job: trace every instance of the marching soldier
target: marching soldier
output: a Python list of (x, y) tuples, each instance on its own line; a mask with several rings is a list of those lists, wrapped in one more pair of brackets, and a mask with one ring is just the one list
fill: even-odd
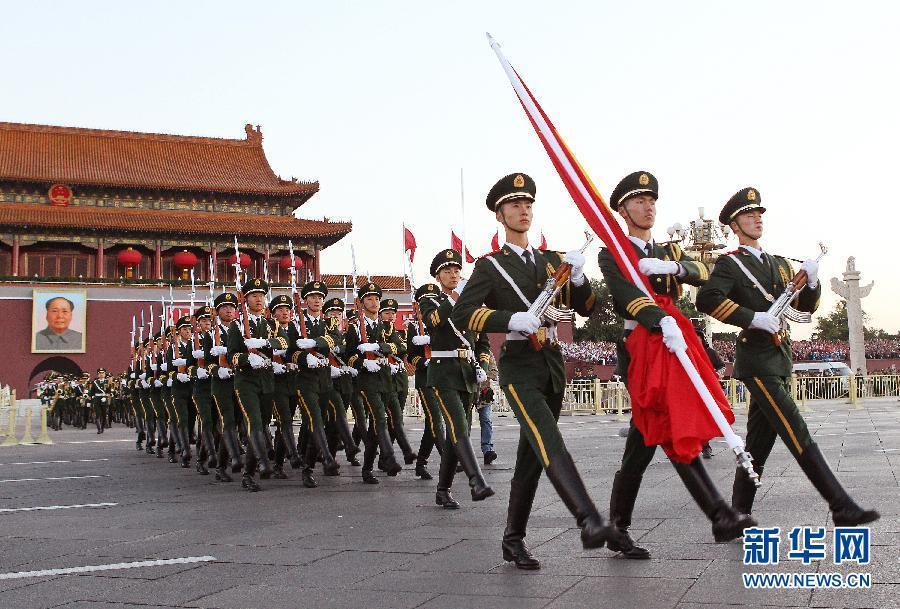
[(110, 396), (108, 390), (108, 381), (106, 377), (107, 371), (103, 368), (97, 369), (97, 378), (93, 380), (88, 390), (88, 394), (94, 415), (95, 424), (97, 429), (97, 434), (103, 433), (110, 401)]
[(170, 377), (173, 381), (171, 393), (175, 418), (174, 432), (180, 439), (181, 449), (180, 462), (182, 468), (189, 468), (191, 456), (190, 430), (191, 426), (189, 404), (193, 398), (193, 389), (191, 381), (191, 375), (188, 367), (189, 361), (193, 359), (192, 354), (191, 337), (192, 329), (190, 316), (182, 316), (176, 321), (175, 330), (176, 335), (174, 343), (169, 351), (174, 357), (170, 359)]
[(378, 313), (382, 294), (382, 288), (372, 281), (358, 288), (357, 295), (363, 314), (362, 327), (358, 322), (347, 332), (347, 364), (354, 367), (360, 372), (357, 378), (357, 393), (364, 406), (369, 424), (364, 430), (364, 449), (362, 476), (364, 483), (371, 484), (380, 483), (372, 472), (376, 455), (380, 450), (382, 463), (388, 476), (397, 476), (403, 467), (396, 461), (387, 425), (386, 407), (382, 396), (392, 389), (387, 387), (382, 367), (388, 365), (387, 354), (397, 355), (399, 346), (394, 343), (376, 342), (385, 335)]
[(172, 388), (174, 384), (174, 376), (171, 365), (172, 356), (171, 351), (174, 347), (171, 343), (170, 337), (173, 333), (173, 329), (170, 325), (163, 329), (159, 339), (158, 356), (158, 364), (160, 371), (159, 380), (162, 384), (159, 393), (163, 411), (166, 419), (166, 430), (168, 434), (168, 463), (178, 463), (177, 455), (182, 452), (181, 441), (177, 429), (177, 420), (172, 393)]
[(268, 283), (261, 279), (250, 279), (242, 286), (243, 302), (243, 315), (242, 324), (232, 320), (228, 330), (227, 347), (227, 357), (234, 372), (234, 392), (240, 409), (246, 420), (249, 443), (245, 456), (242, 486), (250, 491), (257, 492), (260, 488), (254, 477), (259, 463), (262, 478), (269, 478), (273, 471), (268, 455), (268, 446), (266, 430), (269, 422), (262, 419), (263, 404), (272, 404), (274, 388), (272, 358), (274, 350), (284, 351), (289, 347), (282, 337), (275, 337), (265, 318), (265, 297), (269, 290)]
[(306, 311), (298, 311), (300, 331), (294, 343), (298, 349), (292, 354), (292, 361), (297, 367), (297, 394), (301, 410), (305, 417), (306, 426), (311, 437), (306, 446), (305, 465), (301, 476), (304, 486), (312, 489), (318, 485), (312, 474), (318, 455), (322, 455), (325, 476), (338, 476), (340, 468), (329, 449), (323, 419), (332, 387), (329, 359), (329, 355), (336, 344), (327, 329), (327, 323), (322, 311), (328, 290), (322, 281), (310, 281), (301, 290), (301, 296), (306, 306)]
[[(340, 362), (340, 374), (336, 375), (332, 372), (332, 401), (336, 416), (330, 426), (329, 443), (331, 444), (339, 439), (344, 446), (346, 457), (349, 464), (355, 466), (361, 465), (356, 456), (360, 451), (350, 429), (346, 413), (348, 407), (354, 408), (354, 418), (362, 416), (353, 405), (354, 387), (354, 379), (359, 371), (347, 365), (345, 359)], [(342, 358), (347, 358), (345, 332), (343, 327), (345, 304), (340, 298), (331, 298), (326, 301), (323, 312), (329, 320), (328, 332), (335, 342), (335, 354)]]
[[(496, 183), (487, 196), (487, 207), (505, 228), (506, 244), (501, 250), (478, 260), (471, 276), (452, 313), (451, 320), (459, 327), (481, 332), (506, 333), (506, 341), (499, 360), (500, 384), (520, 424), (520, 438), (502, 547), (504, 559), (523, 569), (538, 569), (541, 565), (531, 554), (524, 542), (527, 523), (542, 468), (567, 507), (576, 518), (584, 548), (599, 548), (610, 538), (626, 550), (630, 550), (630, 540), (613, 527), (607, 526), (589, 495), (557, 425), (565, 384), (564, 364), (553, 326), (527, 311), (540, 293), (546, 280), (563, 261), (572, 266), (570, 278), (562, 287), (560, 298), (582, 316), (590, 315), (595, 299), (583, 270), (584, 256), (575, 250), (564, 255), (555, 252), (536, 250), (529, 245), (528, 237), (536, 188), (533, 180), (521, 172), (506, 176)], [(525, 337), (534, 334), (541, 350), (536, 351)]]
[(211, 377), (212, 359), (209, 352), (213, 345), (211, 329), (213, 311), (211, 307), (205, 305), (198, 308), (193, 315), (196, 326), (196, 343), (191, 336), (191, 353), (188, 362), (187, 372), (192, 381), (192, 401), (195, 405), (200, 423), (196, 470), (200, 475), (209, 475), (208, 467), (217, 468), (218, 464), (216, 453), (216, 426), (213, 414)]
[(138, 351), (138, 366), (137, 371), (138, 375), (136, 384), (138, 399), (142, 406), (145, 413), (145, 422), (147, 434), (145, 452), (152, 455), (158, 451), (157, 430), (157, 416), (151, 396), (151, 390), (153, 382), (153, 373), (150, 367), (150, 346), (151, 338), (147, 337), (141, 344)]
[[(676, 243), (658, 244), (653, 240), (651, 230), (655, 223), (658, 181), (650, 172), (638, 171), (623, 178), (613, 191), (609, 203), (623, 218), (639, 260), (639, 271), (649, 277), (649, 282), (656, 293), (668, 296), (675, 302), (682, 296), (682, 284), (701, 285), (710, 277), (706, 266), (691, 259)], [(653, 332), (666, 332), (667, 314), (621, 273), (608, 249), (604, 248), (599, 254), (598, 261), (618, 314), (624, 319), (624, 337), (617, 345), (618, 364), (616, 371), (627, 385), (630, 355), (623, 342), (640, 323)], [(633, 510), (644, 472), (652, 461), (657, 446), (647, 446), (643, 435), (631, 421), (620, 468), (614, 478), (610, 502), (609, 520), (624, 536), (628, 536)], [(716, 541), (727, 541), (741, 536), (743, 529), (756, 524), (749, 517), (736, 513), (722, 498), (703, 467), (702, 462), (698, 456), (689, 464), (671, 461), (688, 491), (711, 521)], [(610, 539), (608, 548), (621, 553), (626, 559), (649, 559), (650, 552), (636, 545), (627, 551)]]
[[(719, 221), (732, 229), (739, 240), (739, 249), (719, 257), (707, 283), (698, 293), (697, 308), (722, 322), (743, 328), (737, 341), (733, 376), (743, 382), (751, 396), (748, 414), (746, 449), (754, 457), (755, 469), (761, 476), (776, 437), (780, 437), (816, 489), (828, 503), (836, 526), (856, 526), (878, 520), (879, 512), (860, 508), (842, 487), (810, 435), (805, 422), (791, 396), (789, 385), (792, 368), (790, 338), (787, 326), (778, 318), (767, 312), (773, 300), (781, 294), (795, 275), (788, 260), (765, 252), (759, 242), (763, 232), (763, 215), (766, 210), (757, 189), (749, 187), (742, 189), (730, 198), (721, 211)], [(806, 288), (800, 293), (792, 305), (798, 310), (812, 313), (817, 309), (821, 292), (816, 261), (807, 259), (800, 267), (806, 278)], [(734, 482), (732, 500), (735, 509), (750, 514), (757, 488), (739, 467)]]
[[(414, 370), (414, 385), (422, 407), (425, 421), (424, 429), (416, 459), (415, 474), (419, 479), (426, 480), (434, 479), (426, 467), (433, 448), (437, 449), (439, 455), (443, 455), (445, 448), (445, 434), (442, 414), (433, 388), (429, 387), (427, 382), (431, 338), (423, 322), (420, 310), (416, 304), (417, 314), (415, 320), (410, 321), (407, 330), (407, 360)], [(414, 299), (417, 304), (426, 291), (437, 292), (438, 288), (433, 284), (426, 284), (415, 290)]]
[(296, 375), (293, 365), (290, 365), (292, 355), (296, 348), (294, 344), (299, 335), (291, 322), (291, 316), (294, 306), (290, 298), (285, 295), (279, 295), (270, 302), (269, 307), (271, 318), (269, 322), (275, 335), (282, 338), (288, 346), (283, 353), (279, 350), (275, 351), (272, 365), (274, 376), (273, 408), (278, 429), (276, 436), (274, 478), (284, 479), (288, 476), (283, 472), (284, 455), (287, 454), (293, 469), (300, 469), (303, 463), (297, 450), (293, 426), (295, 403), (292, 398), (296, 390)]
[(237, 433), (236, 406), (234, 398), (234, 372), (227, 356), (227, 345), (237, 309), (238, 300), (234, 293), (225, 292), (215, 297), (213, 305), (216, 315), (216, 319), (211, 333), (212, 343), (208, 351), (210, 360), (209, 373), (211, 380), (211, 394), (215, 410), (221, 423), (221, 440), (217, 458), (216, 481), (232, 482), (228, 469), (230, 463), (231, 473), (239, 473), (242, 469), (239, 440)]
[(398, 349), (397, 357), (388, 356), (389, 364), (383, 368), (382, 372), (385, 376), (385, 383), (386, 391), (383, 399), (385, 404), (390, 436), (395, 439), (404, 456), (404, 460), (407, 465), (414, 463), (418, 455), (414, 453), (406, 436), (404, 424), (404, 409), (408, 387), (408, 379), (402, 357), (406, 352), (406, 338), (397, 331), (394, 325), (398, 308), (397, 300), (391, 298), (381, 300), (379, 308), (379, 313), (383, 334), (380, 342), (400, 344), (402, 348)]
[(439, 281), (439, 289), (420, 288), (419, 308), (430, 337), (431, 356), (427, 374), (427, 382), (444, 416), (449, 440), (442, 454), (435, 502), (443, 508), (456, 509), (460, 507), (450, 492), (457, 465), (461, 465), (468, 479), (472, 501), (480, 501), (495, 494), (485, 481), (469, 439), (469, 418), (479, 383), (487, 378), (487, 373), (476, 359), (490, 350), (487, 335), (466, 327), (460, 330), (450, 316), (459, 297), (460, 272), (462, 268), (462, 255), (451, 248), (438, 252), (430, 265), (430, 274)]

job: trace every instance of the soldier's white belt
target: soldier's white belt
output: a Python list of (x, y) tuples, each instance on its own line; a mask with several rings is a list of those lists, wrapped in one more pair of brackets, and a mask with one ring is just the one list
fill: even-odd
[[(555, 326), (551, 327), (543, 327), (543, 326), (538, 329), (537, 334), (539, 342), (543, 343), (548, 341), (552, 342), (557, 340), (557, 330)], [(527, 340), (528, 337), (519, 332), (508, 332), (505, 337), (507, 341), (512, 341)]]
[(432, 350), (431, 355), (432, 359), (437, 358), (449, 358), (468, 359), (474, 356), (470, 349), (456, 349), (458, 350), (444, 351), (438, 351)]

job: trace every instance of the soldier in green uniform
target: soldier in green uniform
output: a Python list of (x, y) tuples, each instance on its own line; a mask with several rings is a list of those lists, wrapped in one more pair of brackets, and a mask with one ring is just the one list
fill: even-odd
[(150, 338), (146, 338), (139, 347), (138, 356), (136, 391), (138, 400), (145, 414), (146, 442), (145, 453), (150, 454), (155, 454), (154, 447), (157, 443), (156, 436), (157, 418), (150, 394), (153, 380), (150, 365)]
[[(695, 261), (675, 243), (657, 244), (652, 237), (659, 188), (657, 179), (649, 172), (637, 171), (623, 178), (613, 191), (609, 203), (622, 216), (639, 260), (639, 272), (649, 277), (649, 282), (656, 294), (667, 295), (675, 302), (682, 296), (682, 284), (701, 285), (709, 278), (706, 265)], [(640, 323), (653, 332), (665, 332), (669, 317), (635, 285), (623, 276), (609, 250), (604, 248), (599, 255), (599, 265), (611, 294), (616, 311), (624, 320), (625, 335), (617, 344), (618, 361), (616, 372), (627, 385), (630, 356), (623, 341)], [(627, 536), (643, 474), (652, 461), (657, 446), (646, 446), (643, 435), (631, 421), (620, 468), (614, 479), (610, 501), (609, 521)], [(712, 522), (714, 536), (717, 541), (726, 541), (739, 537), (745, 527), (756, 525), (749, 517), (737, 513), (724, 501), (703, 467), (698, 457), (689, 464), (672, 462), (688, 491)], [(651, 554), (644, 548), (636, 546), (625, 552), (612, 540), (607, 546), (614, 551), (621, 551), (624, 557), (634, 559), (649, 559)], [(681, 336), (676, 326), (674, 333)]]
[[(387, 355), (397, 355), (399, 348), (395, 342), (377, 342), (386, 335), (378, 316), (382, 292), (381, 287), (372, 281), (358, 288), (357, 296), (362, 306), (365, 328), (353, 325), (346, 335), (346, 342), (348, 358), (347, 363), (358, 370), (357, 385), (358, 394), (366, 410), (368, 424), (363, 437), (365, 445), (362, 474), (363, 481), (368, 484), (379, 484), (378, 480), (372, 472), (376, 455), (380, 450), (383, 467), (389, 476), (397, 476), (403, 467), (396, 461), (387, 425), (387, 418), (383, 396), (393, 389), (387, 386), (389, 380), (381, 368), (389, 366)], [(362, 332), (366, 335), (363, 341)]]
[(296, 374), (291, 363), (292, 355), (296, 351), (295, 342), (299, 335), (291, 321), (291, 316), (294, 306), (291, 298), (286, 295), (279, 295), (268, 304), (271, 317), (269, 322), (275, 335), (282, 338), (288, 345), (287, 349), (274, 351), (272, 364), (274, 377), (273, 408), (278, 429), (275, 440), (275, 461), (273, 477), (280, 479), (288, 478), (282, 469), (286, 454), (293, 469), (301, 469), (302, 461), (298, 453), (293, 427), (293, 422), (296, 402), (292, 400), (296, 391)]
[(150, 399), (157, 418), (157, 458), (163, 458), (163, 449), (169, 447), (171, 452), (170, 441), (168, 434), (168, 415), (167, 408), (163, 401), (162, 391), (166, 380), (164, 373), (160, 368), (164, 357), (162, 346), (162, 341), (159, 331), (151, 338), (152, 349), (149, 355), (149, 365), (152, 372), (152, 381), (150, 389)]
[[(269, 460), (265, 428), (269, 422), (262, 419), (262, 404), (271, 404), (274, 387), (272, 357), (274, 350), (285, 350), (289, 347), (283, 338), (274, 336), (265, 318), (265, 297), (269, 290), (268, 283), (261, 279), (247, 279), (242, 288), (246, 317), (240, 324), (236, 319), (229, 325), (227, 341), (227, 358), (234, 373), (234, 392), (240, 409), (246, 421), (249, 443), (245, 456), (242, 487), (253, 492), (261, 490), (254, 478), (258, 464), (262, 478), (270, 477), (273, 470)], [(245, 336), (244, 326), (249, 329), (249, 334)]]
[[(305, 465), (302, 474), (304, 486), (312, 488), (318, 486), (312, 474), (318, 455), (322, 455), (325, 476), (339, 476), (340, 468), (329, 449), (324, 426), (324, 417), (328, 396), (332, 389), (329, 356), (336, 343), (327, 330), (327, 323), (322, 311), (328, 290), (323, 281), (310, 281), (301, 290), (301, 295), (307, 310), (297, 312), (303, 318), (299, 321), (300, 330), (294, 343), (298, 349), (292, 354), (292, 361), (297, 367), (297, 392), (299, 404), (312, 440), (306, 443)], [(301, 335), (305, 326), (306, 336)]]
[[(414, 383), (424, 415), (424, 429), (416, 459), (415, 475), (422, 480), (429, 480), (433, 479), (426, 466), (433, 447), (437, 448), (438, 454), (443, 455), (445, 448), (445, 434), (441, 410), (433, 388), (428, 386), (428, 367), (430, 363), (431, 345), (431, 338), (425, 325), (419, 309), (417, 318), (408, 324), (407, 333), (407, 360), (414, 370)], [(413, 296), (416, 303), (429, 291), (437, 295), (439, 287), (430, 283), (419, 287)]]
[(200, 475), (209, 475), (208, 467), (216, 468), (218, 466), (216, 454), (216, 426), (213, 412), (210, 371), (212, 362), (209, 351), (213, 344), (213, 339), (210, 331), (213, 312), (212, 307), (203, 305), (194, 312), (194, 321), (196, 325), (196, 344), (191, 336), (191, 356), (188, 360), (187, 372), (192, 381), (192, 401), (196, 408), (200, 424), (196, 469)]
[(421, 297), (418, 304), (430, 338), (431, 356), (427, 374), (427, 384), (431, 389), (445, 420), (448, 440), (441, 458), (436, 496), (436, 503), (444, 508), (457, 509), (459, 505), (449, 492), (459, 463), (467, 476), (472, 500), (481, 501), (494, 494), (493, 489), (487, 485), (469, 440), (469, 414), (474, 404), (478, 384), (487, 378), (487, 372), (476, 360), (490, 350), (487, 335), (464, 325), (461, 330), (450, 317), (459, 298), (462, 255), (451, 248), (437, 253), (430, 266), (430, 274), (439, 281), (439, 289), (420, 289)]
[[(732, 196), (720, 212), (719, 221), (732, 229), (739, 240), (739, 250), (719, 256), (707, 283), (697, 295), (697, 308), (722, 322), (742, 328), (737, 341), (733, 376), (744, 383), (751, 396), (748, 414), (746, 449), (753, 457), (755, 469), (761, 476), (776, 437), (780, 437), (813, 485), (828, 503), (836, 526), (856, 526), (879, 519), (878, 511), (860, 508), (842, 487), (810, 435), (805, 422), (791, 396), (789, 385), (792, 368), (790, 338), (786, 323), (767, 312), (773, 300), (781, 294), (794, 275), (788, 259), (766, 253), (759, 243), (763, 230), (761, 195), (756, 188), (746, 187)], [(807, 286), (792, 303), (795, 309), (813, 313), (818, 306), (821, 291), (816, 260), (806, 260), (801, 266), (807, 277)], [(751, 513), (756, 487), (739, 467), (734, 480), (732, 500), (735, 509), (745, 513)]]
[(243, 467), (240, 454), (240, 445), (237, 433), (236, 404), (234, 398), (234, 372), (227, 357), (227, 345), (232, 324), (236, 316), (237, 296), (229, 291), (216, 296), (213, 305), (217, 317), (211, 332), (212, 339), (211, 346), (208, 350), (209, 364), (209, 374), (211, 378), (211, 394), (214, 408), (221, 425), (221, 440), (217, 457), (216, 480), (226, 482), (233, 481), (228, 471), (228, 463), (232, 473), (239, 473)]
[[(339, 298), (331, 298), (326, 301), (323, 312), (329, 320), (328, 330), (335, 343), (335, 354), (341, 358), (340, 365), (340, 374), (336, 375), (332, 372), (332, 387), (331, 402), (335, 411), (335, 418), (329, 427), (329, 445), (335, 444), (339, 438), (343, 444), (347, 460), (350, 465), (358, 466), (362, 465), (357, 458), (359, 449), (350, 429), (346, 413), (348, 407), (353, 407), (353, 378), (359, 374), (357, 370), (347, 365), (345, 358), (347, 357), (343, 314), (345, 307), (344, 301)], [(354, 409), (354, 417), (361, 416), (361, 410)]]
[[(392, 298), (382, 299), (379, 308), (379, 315), (384, 334), (379, 342), (401, 344), (402, 348), (398, 350), (397, 357), (390, 356), (388, 365), (381, 370), (385, 377), (385, 384), (386, 390), (383, 398), (388, 419), (388, 428), (391, 438), (395, 439), (404, 456), (405, 464), (413, 464), (417, 457), (406, 436), (404, 421), (404, 409), (408, 387), (408, 378), (402, 359), (406, 352), (406, 338), (397, 331), (394, 324), (398, 308), (398, 302)], [(405, 390), (401, 389), (405, 385)], [(401, 390), (403, 395), (401, 400)]]
[[(607, 526), (589, 495), (557, 425), (565, 384), (564, 361), (557, 342), (553, 325), (528, 312), (528, 308), (540, 293), (546, 280), (564, 260), (572, 266), (571, 276), (558, 295), (559, 304), (569, 306), (582, 315), (588, 316), (593, 309), (595, 297), (583, 272), (584, 256), (576, 251), (565, 254), (538, 250), (529, 245), (527, 233), (532, 222), (532, 205), (536, 190), (534, 181), (521, 172), (502, 177), (489, 192), (485, 203), (505, 229), (506, 245), (499, 251), (479, 259), (452, 313), (452, 320), (459, 327), (481, 332), (506, 333), (506, 339), (499, 358), (500, 384), (520, 424), (520, 438), (502, 547), (504, 559), (523, 569), (538, 569), (541, 565), (530, 553), (524, 542), (527, 523), (541, 471), (545, 471), (562, 500), (576, 519), (584, 549), (602, 547), (610, 538), (630, 550), (630, 540), (613, 527)], [(525, 336), (535, 334), (541, 348), (536, 352)]]
[(174, 432), (180, 440), (181, 453), (180, 458), (181, 467), (188, 468), (192, 456), (190, 446), (190, 413), (189, 404), (192, 400), (193, 389), (191, 381), (191, 375), (188, 368), (189, 361), (192, 357), (191, 334), (191, 321), (190, 316), (182, 316), (175, 323), (175, 340), (169, 351), (174, 357), (170, 361), (170, 376), (173, 382), (171, 394), (175, 415), (175, 427)]
[(107, 415), (107, 410), (110, 406), (111, 396), (108, 390), (107, 371), (103, 368), (97, 369), (97, 378), (92, 381), (89, 387), (88, 391), (94, 416), (94, 420), (98, 435), (103, 433)]
[(160, 350), (160, 367), (162, 371), (161, 378), (163, 385), (160, 389), (161, 399), (166, 411), (168, 436), (169, 436), (168, 449), (168, 461), (173, 464), (179, 462), (179, 456), (183, 451), (181, 439), (178, 427), (178, 416), (175, 408), (173, 390), (175, 382), (175, 370), (171, 362), (177, 357), (173, 355), (175, 348), (175, 330), (173, 326), (167, 326), (164, 335), (165, 339)]

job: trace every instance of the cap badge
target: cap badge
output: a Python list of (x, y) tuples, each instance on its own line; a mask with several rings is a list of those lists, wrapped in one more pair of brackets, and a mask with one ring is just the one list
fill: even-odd
[(650, 183), (649, 177), (646, 173), (642, 173), (639, 177), (638, 181), (641, 186), (646, 186)]
[(260, 286), (261, 284), (260, 280), (259, 279), (255, 279), (254, 281), (254, 285), (256, 286)]
[(525, 184), (524, 176), (520, 175), (518, 175), (514, 178), (513, 182), (513, 186), (516, 188), (522, 188), (526, 185)]
[(751, 201), (755, 201), (757, 198), (756, 191), (752, 189), (750, 189), (747, 194), (747, 200)]
[(452, 259), (453, 257), (453, 251), (451, 250), (447, 250), (445, 254), (446, 258), (448, 259)]
[(368, 287), (369, 290), (375, 290), (375, 285), (370, 283)]

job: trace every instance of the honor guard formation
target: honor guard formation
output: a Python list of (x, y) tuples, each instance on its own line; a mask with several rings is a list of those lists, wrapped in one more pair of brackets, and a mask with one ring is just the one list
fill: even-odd
[[(389, 483), (410, 465), (418, 481), (433, 481), (428, 462), (437, 453), (436, 507), (449, 510), (461, 508), (451, 489), (457, 473), (464, 475), (473, 503), (494, 497), (469, 439), (474, 404), (491, 366), (488, 333), (506, 335), (498, 356), (499, 384), (520, 426), (501, 548), (503, 558), (528, 571), (541, 568), (526, 544), (528, 522), (537, 488), (543, 473), (576, 521), (584, 549), (606, 547), (630, 559), (648, 559), (651, 552), (634, 544), (628, 532), (643, 476), (657, 449), (632, 420), (604, 519), (582, 478), (558, 424), (566, 379), (556, 328), (566, 311), (589, 317), (597, 301), (584, 270), (584, 249), (560, 253), (528, 245), (537, 185), (526, 173), (513, 173), (499, 180), (487, 195), (486, 206), (506, 231), (505, 246), (477, 260), (468, 280), (461, 278), (462, 256), (452, 248), (436, 252), (429, 268), (433, 281), (414, 288), (414, 318), (401, 330), (395, 326), (398, 304), (376, 282), (359, 283), (353, 304), (332, 296), (324, 282), (311, 281), (287, 295), (271, 296), (267, 278), (251, 278), (174, 321), (134, 338), (131, 366), (117, 377), (98, 369), (95, 380), (50, 374), (39, 386), (39, 397), (48, 405), (52, 427), (96, 425), (98, 435), (114, 423), (136, 427), (136, 449), (187, 469), (194, 459), (196, 472), (227, 484), (239, 476), (242, 489), (259, 492), (262, 480), (287, 478), (286, 460), (308, 489), (317, 487), (317, 464), (326, 478), (358, 468), (361, 484)], [(768, 309), (799, 275), (805, 286), (791, 302), (798, 312), (815, 312), (821, 291), (816, 260), (804, 261), (797, 276), (788, 259), (767, 253), (760, 244), (765, 208), (757, 188), (742, 188), (724, 204), (719, 218), (739, 238), (740, 248), (719, 257), (711, 271), (673, 243), (657, 244), (652, 235), (660, 191), (657, 178), (645, 170), (627, 175), (613, 190), (608, 206), (622, 218), (643, 274), (656, 294), (678, 300), (685, 284), (698, 287), (697, 308), (724, 323), (739, 327), (734, 375), (744, 383), (751, 396), (746, 447), (760, 476), (779, 437), (831, 509), (835, 526), (858, 526), (878, 519), (878, 512), (859, 507), (841, 485), (812, 438), (788, 388), (791, 371), (790, 337), (785, 323)], [(648, 379), (628, 373), (631, 356), (624, 340), (640, 329), (658, 337), (670, 352), (683, 348), (685, 337), (676, 321), (619, 269), (610, 250), (602, 248), (598, 263), (625, 328), (618, 354), (618, 371), (634, 396)], [(729, 501), (706, 472), (698, 451), (686, 463), (668, 453), (675, 471), (711, 526), (713, 539), (723, 542), (741, 537), (745, 528), (757, 525), (751, 513), (757, 484), (744, 467), (737, 467)], [(424, 412), (424, 430), (417, 444), (403, 425), (410, 375)], [(293, 428), (298, 413), (303, 424)]]

